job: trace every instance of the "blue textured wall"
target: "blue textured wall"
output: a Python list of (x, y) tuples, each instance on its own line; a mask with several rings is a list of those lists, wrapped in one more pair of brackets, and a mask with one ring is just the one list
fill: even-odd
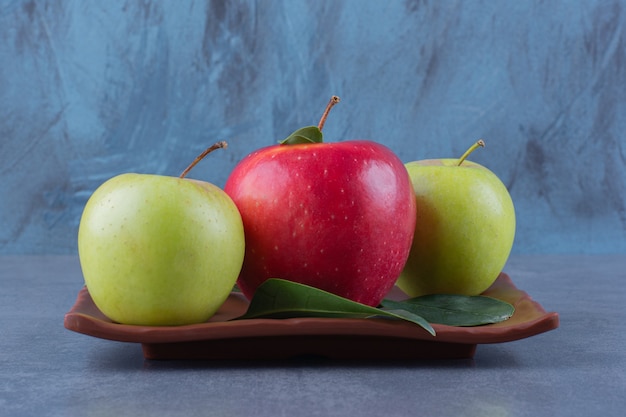
[(330, 95), (342, 96), (325, 127), (327, 141), (366, 137), (388, 145), (405, 161), (434, 157), (459, 156), (476, 138), (483, 137), (488, 145), (470, 158), (494, 170), (510, 189), (519, 217), (514, 252), (626, 252), (626, 3), (622, 1), (293, 1), (1, 1), (0, 13), (0, 253), (75, 253), (78, 221), (85, 201), (97, 186), (111, 176), (128, 171), (177, 175), (202, 150), (217, 140), (228, 139), (230, 148), (213, 154), (195, 169), (192, 175), (222, 185), (234, 164), (250, 151), (284, 137), (297, 127), (316, 123)]

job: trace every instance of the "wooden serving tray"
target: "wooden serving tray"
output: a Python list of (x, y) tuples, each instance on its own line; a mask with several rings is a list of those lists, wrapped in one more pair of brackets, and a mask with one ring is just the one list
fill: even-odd
[[(309, 355), (321, 356), (336, 359), (395, 359), (472, 358), (478, 344), (499, 343), (515, 341), (555, 329), (560, 325), (557, 312), (547, 312), (525, 292), (517, 288), (507, 274), (501, 273), (495, 283), (483, 294), (511, 303), (515, 308), (514, 316), (504, 322), (476, 327), (461, 327), (433, 324), (437, 336), (432, 336), (422, 328), (409, 322), (375, 318), (361, 319), (343, 318), (339, 319), (329, 318), (253, 319), (230, 321), (246, 312), (249, 302), (242, 294), (233, 292), (217, 313), (208, 322), (190, 325), (154, 327), (118, 324), (107, 318), (95, 305), (86, 287), (79, 291), (75, 304), (65, 316), (64, 325), (67, 329), (91, 336), (115, 341), (141, 343), (146, 359), (197, 359), (208, 360), (231, 359), (277, 359)], [(387, 298), (399, 300), (408, 297), (395, 288)]]

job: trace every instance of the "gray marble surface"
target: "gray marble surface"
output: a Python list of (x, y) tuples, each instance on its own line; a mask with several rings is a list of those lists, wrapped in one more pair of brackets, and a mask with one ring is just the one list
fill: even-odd
[(334, 109), (323, 130), (329, 143), (358, 138), (375, 140), (389, 147), (405, 162), (429, 158), (458, 157), (481, 136), (488, 145), (470, 158), (492, 169), (510, 189), (519, 216), (515, 253), (626, 253), (626, 64), (626, 4), (623, 0), (551, 1), (425, 0), (263, 1), (150, 1), (140, 0), (82, 1), (0, 0), (0, 254), (75, 254), (76, 230), (86, 199), (105, 180), (124, 171), (177, 175), (204, 149), (218, 140), (228, 140), (230, 149), (213, 155), (192, 171), (192, 176), (222, 186), (234, 165), (253, 149), (277, 143), (299, 127), (316, 124), (331, 94), (341, 95), (342, 103)]
[(103, 340), (68, 331), (63, 326), (63, 316), (73, 304), (83, 282), (77, 257), (72, 256), (2, 256), (0, 263), (0, 414), (8, 416), (206, 416), (401, 416), (418, 415), (441, 416), (622, 416), (626, 405), (626, 312), (626, 257), (622, 256), (513, 256), (505, 268), (518, 287), (525, 290), (546, 309), (560, 313), (560, 327), (553, 331), (515, 342), (478, 346), (474, 359), (378, 363), (374, 361), (357, 362), (304, 359), (264, 362), (231, 361), (225, 362), (151, 361), (143, 358), (139, 345)]

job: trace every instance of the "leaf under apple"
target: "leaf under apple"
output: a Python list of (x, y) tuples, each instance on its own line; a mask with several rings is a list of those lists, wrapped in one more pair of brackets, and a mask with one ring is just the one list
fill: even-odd
[(305, 317), (344, 318), (388, 318), (409, 321), (421, 327), (434, 336), (437, 334), (430, 323), (454, 326), (476, 326), (496, 323), (507, 320), (513, 315), (515, 309), (510, 303), (490, 297), (482, 296), (467, 296), (455, 294), (440, 294), (417, 297), (403, 301), (383, 300), (379, 308), (362, 304), (310, 286), (286, 280), (271, 278), (260, 285), (250, 303), (246, 313), (236, 319), (273, 318), (279, 319)]

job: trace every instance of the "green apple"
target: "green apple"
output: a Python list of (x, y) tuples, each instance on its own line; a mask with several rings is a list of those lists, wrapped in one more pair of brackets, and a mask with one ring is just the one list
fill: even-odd
[(178, 325), (203, 322), (209, 319), (225, 301), (235, 283), (243, 263), (244, 251), (244, 235), (242, 219), (234, 203), (226, 193), (211, 183), (183, 178), (187, 170), (179, 177), (129, 173), (114, 177), (102, 184), (87, 201), (80, 222), (78, 237), (79, 258), (86, 286), (95, 304), (108, 317), (117, 323), (143, 325)]
[(412, 297), (435, 293), (474, 295), (480, 294), (495, 281), (507, 261), (513, 244), (516, 224), (514, 205), (506, 187), (493, 172), (481, 165), (465, 160), (468, 155), (479, 146), (485, 146), (481, 139), (475, 144), (459, 159), (437, 159), (412, 162), (405, 164), (411, 178), (416, 196), (417, 210), (417, 220), (413, 243), (408, 260), (397, 282), (397, 286)]

